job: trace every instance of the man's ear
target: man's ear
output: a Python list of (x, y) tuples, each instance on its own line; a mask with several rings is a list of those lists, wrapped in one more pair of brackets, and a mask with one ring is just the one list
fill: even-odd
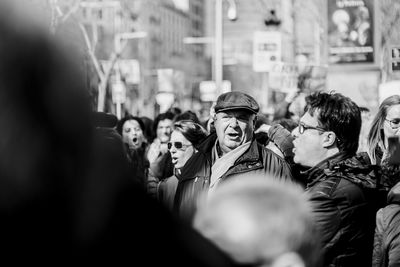
[(297, 253), (293, 252), (287, 252), (277, 257), (270, 266), (273, 267), (305, 267), (305, 264), (303, 260)]
[(323, 147), (330, 147), (336, 144), (334, 143), (338, 141), (337, 137), (335, 133), (331, 131), (327, 132), (322, 133), (325, 135), (323, 142)]

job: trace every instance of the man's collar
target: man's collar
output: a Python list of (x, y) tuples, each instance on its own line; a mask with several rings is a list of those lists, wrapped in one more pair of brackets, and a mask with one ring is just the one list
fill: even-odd
[(223, 153), (220, 147), (218, 139), (217, 138), (215, 146), (216, 154), (218, 157), (219, 158), (223, 156)]
[(334, 155), (323, 160), (319, 163), (313, 167), (310, 168), (305, 171), (301, 172), (301, 174), (306, 176), (308, 181), (309, 182), (310, 182), (317, 176), (322, 172), (325, 170), (331, 170), (337, 163), (342, 161), (352, 156), (345, 152), (339, 152)]

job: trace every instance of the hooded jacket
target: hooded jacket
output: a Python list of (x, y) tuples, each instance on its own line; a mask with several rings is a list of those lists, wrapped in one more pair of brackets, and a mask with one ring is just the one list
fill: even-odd
[(377, 171), (376, 166), (368, 165), (362, 157), (352, 156), (345, 153), (339, 153), (323, 161), (316, 166), (303, 173), (308, 176), (306, 191), (309, 196), (314, 213), (317, 228), (321, 236), (325, 256), (324, 261), (324, 266), (371, 266), (372, 248), (375, 223), (376, 201), (377, 196), (376, 183), (376, 178)]
[[(217, 138), (216, 133), (209, 135), (200, 146), (197, 153), (192, 156), (181, 170), (181, 174), (176, 176), (179, 180), (174, 202), (174, 211), (178, 213), (179, 217), (190, 223), (192, 222), (196, 209), (196, 202), (200, 194), (205, 191), (208, 191), (210, 183), (212, 160), (212, 150)], [(243, 153), (235, 162), (233, 166), (222, 176), (220, 182), (232, 177), (239, 176), (250, 173), (259, 174), (268, 174), (279, 179), (292, 181), (293, 180), (289, 164), (270, 150), (265, 148), (254, 139), (253, 139), (248, 150)]]
[(374, 267), (400, 266), (400, 183), (398, 183), (389, 191), (387, 201), (388, 205), (377, 212), (376, 219), (376, 225), (374, 243), (373, 260), (372, 262)]

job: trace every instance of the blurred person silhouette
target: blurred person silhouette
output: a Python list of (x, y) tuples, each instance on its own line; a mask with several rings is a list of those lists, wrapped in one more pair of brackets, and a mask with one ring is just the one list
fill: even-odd
[(363, 152), (367, 152), (368, 150), (368, 143), (367, 145), (368, 139), (368, 135), (371, 125), (372, 119), (370, 110), (366, 107), (360, 107), (362, 122), (361, 130), (360, 131), (359, 146), (357, 152), (358, 153)]
[(156, 195), (157, 199), (167, 206), (173, 212), (173, 207), (175, 194), (178, 183), (178, 181), (182, 175), (181, 170), (186, 164), (189, 158), (194, 154), (198, 152), (198, 146), (207, 136), (206, 130), (199, 124), (190, 120), (179, 120), (174, 123), (174, 129), (171, 135), (170, 143), (168, 141), (168, 147), (171, 157), (172, 163), (174, 167), (174, 175), (159, 181), (154, 178), (149, 176), (153, 183), (151, 183), (152, 189)]
[[(85, 263), (98, 264), (127, 262), (134, 265), (145, 262), (146, 266), (172, 265), (177, 266), (231, 266), (225, 255), (201, 237), (192, 229), (170, 217), (168, 212), (146, 195), (128, 175), (128, 163), (125, 156), (121, 137), (113, 131), (105, 135), (101, 128), (107, 128), (111, 123), (96, 119), (97, 114), (92, 114), (88, 96), (79, 67), (79, 60), (75, 60), (74, 51), (63, 48), (63, 42), (52, 39), (43, 30), (13, 8), (14, 2), (0, 1), (0, 34), (2, 38), (0, 45), (0, 122), (4, 127), (0, 134), (0, 203), (2, 258), (3, 262), (38, 264), (44, 265)], [(170, 231), (159, 231), (158, 224), (161, 220)], [(157, 252), (157, 258), (153, 249), (154, 242), (164, 249)], [(202, 250), (207, 257), (201, 257), (193, 251)]]
[(174, 119), (175, 122), (185, 120), (190, 120), (198, 124), (201, 124), (199, 119), (197, 115), (193, 111), (189, 110), (186, 111), (180, 114), (176, 115), (176, 117)]
[(350, 39), (352, 39), (357, 45), (362, 46), (371, 46), (372, 44), (372, 37), (371, 39), (372, 34), (370, 13), (367, 7), (365, 6), (360, 6), (355, 9), (354, 15), (355, 17), (354, 22), (352, 26), (352, 30), (350, 33)]
[(306, 91), (308, 91), (310, 86), (310, 81), (312, 74), (312, 69), (310, 68), (305, 71), (299, 74), (297, 84), (297, 88), (286, 93), (282, 101), (278, 101), (274, 107), (273, 120), (286, 119), (291, 119), (295, 121), (298, 121), (300, 117), (304, 114)]
[(168, 109), (167, 112), (172, 112), (170, 113), (174, 114), (174, 116), (180, 115), (182, 112), (181, 108), (177, 107), (172, 107)]
[(140, 118), (144, 124), (144, 135), (148, 144), (150, 144), (152, 143), (154, 138), (155, 138), (154, 128), (153, 123), (154, 125), (154, 121), (148, 117), (146, 116), (145, 116), (140, 117)]
[(246, 179), (231, 179), (216, 189), (215, 193), (209, 197), (203, 195), (199, 200), (199, 207), (195, 215), (194, 227), (207, 238), (232, 257), (235, 262), (244, 266), (289, 267), (314, 267), (321, 266), (322, 260), (321, 247), (315, 227), (311, 206), (302, 188), (291, 184), (283, 184), (271, 179), (256, 175), (249, 174)]
[(330, 29), (329, 40), (328, 38), (329, 45), (333, 47), (337, 47), (354, 46), (354, 44), (350, 38), (350, 27), (351, 19), (350, 15), (348, 11), (344, 9), (336, 9), (332, 14), (331, 19), (330, 17), (332, 29)]
[(147, 182), (148, 170), (149, 166), (149, 162), (146, 156), (146, 153), (148, 149), (148, 143), (146, 142), (146, 138), (144, 134), (145, 127), (143, 121), (138, 117), (127, 115), (119, 121), (116, 128), (118, 133), (122, 136), (122, 140), (125, 145), (127, 157), (130, 163), (131, 171), (132, 176), (142, 185), (144, 190)]
[(175, 116), (172, 112), (167, 111), (167, 112), (159, 114), (155, 119), (153, 124), (154, 130), (156, 137), (151, 144), (147, 152), (147, 158), (150, 164), (149, 172), (151, 172), (151, 176), (161, 179), (171, 176), (173, 167), (169, 157), (168, 159), (168, 152), (167, 143), (169, 142), (173, 127), (173, 123)]

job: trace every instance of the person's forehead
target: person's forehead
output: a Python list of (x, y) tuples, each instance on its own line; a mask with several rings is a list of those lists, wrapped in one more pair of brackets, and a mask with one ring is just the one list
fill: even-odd
[(254, 114), (250, 113), (252, 112), (248, 112), (247, 110), (236, 109), (238, 110), (229, 110), (218, 112), (217, 115), (219, 114), (223, 116), (224, 115), (234, 116), (236, 117), (241, 116), (241, 117), (245, 116), (249, 117)]
[(163, 119), (165, 120), (160, 120), (158, 124), (158, 127), (162, 127), (160, 126), (164, 127), (168, 126), (172, 126), (173, 123), (172, 120), (168, 119)]
[(388, 108), (387, 117), (392, 119), (396, 118), (400, 118), (400, 104), (396, 104), (398, 105), (394, 105)]
[(137, 127), (140, 128), (140, 124), (135, 120), (128, 120), (124, 123), (123, 128), (133, 127)]
[(314, 115), (312, 115), (308, 112), (305, 112), (303, 116), (300, 118), (300, 122), (302, 122), (310, 126), (318, 126), (317, 112), (314, 112)]
[(171, 135), (171, 141), (185, 141), (187, 140), (180, 131), (174, 130)]

